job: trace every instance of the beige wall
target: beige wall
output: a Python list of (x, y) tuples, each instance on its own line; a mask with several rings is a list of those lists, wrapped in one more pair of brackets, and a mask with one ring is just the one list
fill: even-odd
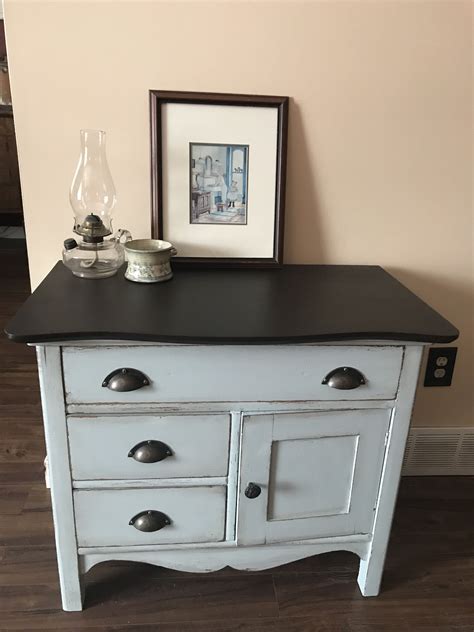
[(119, 196), (115, 225), (129, 228), (135, 236), (147, 236), (150, 226), (148, 92), (149, 88), (291, 95), (285, 262), (381, 264), (463, 330), (455, 381), (451, 389), (419, 389), (415, 420), (418, 425), (472, 425), (472, 313), (473, 295), (470, 128), (471, 124), (470, 85), (471, 31), (469, 2), (444, 1), (262, 2), (57, 2), (5, 0), (5, 17), (27, 229), (32, 285), (36, 286), (60, 255), (62, 240), (71, 233), (72, 217), (68, 202), (68, 190), (78, 153), (78, 130), (83, 127), (107, 129), (109, 137), (109, 159)]

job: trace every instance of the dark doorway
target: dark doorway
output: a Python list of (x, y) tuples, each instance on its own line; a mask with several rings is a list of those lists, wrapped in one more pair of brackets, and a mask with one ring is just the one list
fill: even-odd
[(9, 77), (7, 52), (5, 40), (4, 21), (0, 19), (0, 250), (25, 249), (25, 239), (23, 213), (16, 140)]

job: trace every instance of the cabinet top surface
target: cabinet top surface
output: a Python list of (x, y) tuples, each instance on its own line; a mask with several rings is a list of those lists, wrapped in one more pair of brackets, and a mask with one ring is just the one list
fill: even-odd
[(176, 269), (172, 281), (155, 284), (139, 284), (125, 280), (122, 269), (115, 277), (99, 280), (79, 279), (58, 262), (43, 282), (28, 299), (7, 326), (6, 333), (13, 341), (34, 343), (79, 340), (126, 340), (150, 342), (229, 344), (321, 342), (347, 340), (391, 340), (446, 343), (456, 339), (459, 333), (455, 327), (379, 266), (315, 265), (290, 265), (277, 269), (229, 269), (225, 270), (197, 269)]

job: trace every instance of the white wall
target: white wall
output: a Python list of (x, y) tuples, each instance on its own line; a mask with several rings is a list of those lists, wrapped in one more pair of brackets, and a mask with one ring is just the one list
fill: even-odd
[(286, 262), (381, 264), (462, 329), (454, 387), (447, 389), (420, 389), (415, 423), (427, 425), (472, 425), (472, 320), (473, 288), (471, 182), (471, 3), (458, 1), (240, 2), (105, 2), (6, 0), (5, 14), (32, 283), (35, 287), (60, 256), (62, 240), (71, 234), (72, 217), (68, 202), (68, 190), (79, 151), (78, 134), (82, 127), (107, 129), (109, 137), (108, 155), (118, 194), (115, 225), (129, 228), (137, 238), (149, 235), (150, 205), (148, 89), (164, 89), (291, 95), (286, 236)]

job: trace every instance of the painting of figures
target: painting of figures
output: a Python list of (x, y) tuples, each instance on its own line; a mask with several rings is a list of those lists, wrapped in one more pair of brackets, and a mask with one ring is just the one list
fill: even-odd
[(248, 163), (249, 145), (220, 144), (190, 143), (190, 224), (247, 224), (248, 170)]

